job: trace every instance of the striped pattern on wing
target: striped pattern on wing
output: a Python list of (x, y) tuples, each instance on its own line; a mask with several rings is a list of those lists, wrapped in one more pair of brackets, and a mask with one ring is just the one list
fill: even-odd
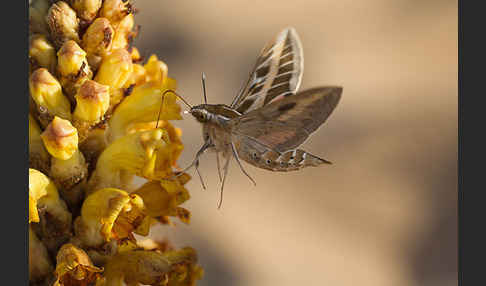
[(295, 148), (302, 144), (308, 137), (313, 132), (322, 125), (336, 107), (341, 97), (342, 87), (319, 87), (317, 88), (309, 89), (273, 102), (261, 108), (242, 115), (231, 120), (232, 130), (233, 134), (246, 136), (278, 152), (282, 153)]
[(245, 87), (234, 100), (230, 106), (242, 114), (261, 107), (267, 104), (273, 100), (277, 100), (285, 96), (293, 94), (298, 90), (301, 82), (303, 71), (303, 54), (301, 42), (294, 28), (287, 28), (282, 31), (270, 42), (265, 46), (258, 57), (254, 68)]

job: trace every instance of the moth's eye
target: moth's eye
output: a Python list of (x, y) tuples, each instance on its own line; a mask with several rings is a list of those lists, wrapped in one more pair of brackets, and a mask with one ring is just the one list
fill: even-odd
[(198, 119), (203, 120), (205, 119), (205, 115), (202, 113), (198, 113), (197, 116)]

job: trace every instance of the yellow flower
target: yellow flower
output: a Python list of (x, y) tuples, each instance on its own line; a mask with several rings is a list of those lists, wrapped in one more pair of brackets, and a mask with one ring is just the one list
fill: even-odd
[(190, 222), (190, 212), (179, 206), (190, 198), (190, 195), (187, 189), (185, 189), (183, 185), (191, 178), (188, 174), (184, 174), (172, 180), (149, 181), (133, 192), (133, 194), (139, 195), (143, 200), (148, 214), (152, 217), (161, 219), (163, 221), (168, 221), (167, 215), (177, 217), (183, 222), (187, 224)]
[(156, 157), (156, 151), (165, 148), (170, 145), (161, 139), (168, 138), (167, 132), (161, 129), (152, 129), (154, 130), (142, 131), (126, 135), (116, 140), (110, 144), (103, 151), (99, 157), (94, 171), (88, 183), (87, 190), (87, 195), (98, 189), (106, 187), (117, 187), (128, 186), (124, 180), (126, 173), (133, 175), (144, 176), (153, 169), (153, 163)]
[(74, 286), (91, 285), (101, 279), (101, 273), (104, 269), (94, 266), (86, 252), (72, 244), (68, 243), (63, 245), (59, 250), (56, 257), (57, 264), (56, 266), (55, 273), (57, 278), (54, 284), (56, 286)]
[(197, 260), (197, 256), (194, 250), (188, 246), (180, 250), (169, 251), (162, 253), (155, 251), (137, 250), (121, 252), (111, 258), (105, 266), (106, 286), (137, 285), (137, 284), (152, 285), (181, 285), (188, 286), (195, 285), (195, 281), (202, 278), (202, 269), (196, 265)]
[(175, 80), (167, 79), (166, 84), (159, 88), (157, 83), (149, 82), (135, 87), (129, 97), (125, 98), (117, 107), (108, 123), (111, 129), (108, 138), (109, 142), (115, 140), (126, 134), (128, 128), (133, 124), (151, 122), (156, 121), (160, 111), (160, 120), (175, 120), (182, 119), (180, 114), (181, 108), (176, 102), (177, 97), (173, 94), (169, 92), (165, 93), (164, 97), (162, 98), (163, 93), (168, 89), (175, 90)]
[(50, 156), (45, 148), (41, 138), (41, 130), (33, 116), (29, 114), (29, 166), (30, 166), (43, 172), (47, 172), (49, 169), (50, 160)]
[(41, 241), (46, 245), (49, 250), (54, 250), (70, 237), (71, 223), (72, 218), (70, 213), (67, 209), (65, 202), (60, 198), (56, 186), (48, 177), (37, 170), (33, 169), (29, 169), (29, 221), (36, 229), (39, 234)]
[(134, 240), (133, 233), (147, 236), (149, 227), (153, 220), (147, 216), (143, 201), (137, 194), (129, 194), (125, 191), (113, 188), (105, 188), (97, 191), (88, 196), (84, 202), (81, 211), (81, 216), (76, 219), (75, 226), (76, 237), (87, 247), (100, 247), (105, 243), (114, 240), (121, 242), (124, 240)]

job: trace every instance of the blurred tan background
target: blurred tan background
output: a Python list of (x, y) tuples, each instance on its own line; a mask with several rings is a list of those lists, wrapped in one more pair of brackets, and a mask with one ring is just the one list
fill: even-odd
[[(151, 235), (160, 238), (167, 237), (178, 246), (191, 245), (198, 250), (206, 275), (199, 285), (358, 285), (362, 286), (457, 285), (457, 1), (419, 0), (259, 1), (179, 1), (139, 0), (134, 3), (140, 10), (136, 17), (142, 33), (134, 43), (147, 58), (154, 51), (168, 64), (170, 76), (177, 79), (180, 93), (192, 104), (202, 102), (201, 72), (206, 72), (208, 97), (211, 103), (230, 103), (247, 77), (258, 53), (265, 43), (286, 26), (295, 26), (303, 43), (305, 66), (301, 90), (320, 85), (343, 85), (343, 98), (327, 122), (303, 145), (304, 149), (332, 161), (334, 165), (288, 173), (273, 173), (244, 164), (257, 183), (255, 188), (233, 161), (229, 172), (222, 209), (218, 211), (219, 185), (214, 154), (208, 153), (202, 159), (200, 167), (209, 189), (204, 192), (196, 175), (188, 185), (192, 198), (185, 206), (192, 211), (193, 217), (190, 227), (179, 223), (176, 228), (158, 227)], [(175, 122), (183, 131), (185, 150), (179, 162), (182, 167), (189, 164), (202, 142), (200, 125), (187, 115), (186, 120)]]

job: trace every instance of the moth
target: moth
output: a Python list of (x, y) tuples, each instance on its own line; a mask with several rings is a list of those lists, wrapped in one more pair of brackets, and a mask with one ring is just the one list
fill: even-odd
[[(332, 163), (298, 148), (312, 133), (322, 125), (336, 107), (341, 97), (343, 87), (335, 86), (317, 87), (298, 92), (303, 73), (303, 52), (301, 42), (295, 28), (289, 27), (277, 34), (261, 51), (247, 82), (230, 105), (220, 104), (208, 104), (206, 97), (205, 78), (204, 73), (202, 79), (205, 103), (192, 107), (184, 101), (190, 108), (189, 112), (202, 126), (204, 143), (197, 153), (192, 163), (183, 172), (194, 166), (200, 178), (204, 189), (205, 186), (198, 168), (200, 156), (208, 150), (214, 151), (216, 155), (218, 171), (221, 184), (219, 207), (221, 206), (224, 184), (227, 176), (230, 160), (234, 157), (242, 172), (255, 184), (255, 182), (240, 164), (242, 160), (256, 167), (272, 171), (284, 172), (298, 170), (310, 166)], [(221, 174), (220, 155), (224, 162)]]

